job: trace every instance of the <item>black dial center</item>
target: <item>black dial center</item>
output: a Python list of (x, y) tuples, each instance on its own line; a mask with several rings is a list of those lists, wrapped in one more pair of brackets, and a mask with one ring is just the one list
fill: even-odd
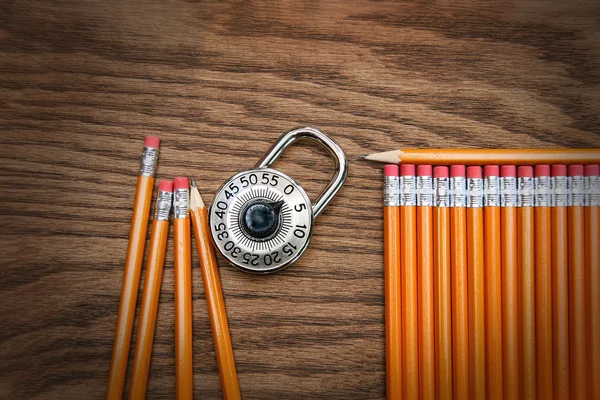
[(283, 202), (271, 202), (263, 200), (259, 200), (249, 204), (242, 212), (242, 225), (247, 234), (256, 239), (265, 239), (270, 237), (278, 230), (280, 223), (280, 213)]

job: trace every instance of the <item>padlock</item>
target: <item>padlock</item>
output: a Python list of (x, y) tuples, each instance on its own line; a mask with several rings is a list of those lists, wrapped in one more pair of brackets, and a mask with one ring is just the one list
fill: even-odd
[[(328, 136), (315, 128), (306, 127), (293, 130), (281, 136), (258, 164), (253, 169), (241, 172), (228, 179), (215, 194), (210, 210), (210, 221), (212, 237), (216, 246), (222, 255), (236, 267), (247, 272), (265, 274), (279, 271), (296, 261), (305, 252), (311, 237), (314, 220), (342, 187), (347, 176), (347, 164), (345, 154), (338, 144)], [(305, 191), (299, 183), (287, 175), (270, 167), (288, 146), (297, 140), (305, 138), (314, 140), (326, 148), (335, 161), (336, 174), (313, 205)]]

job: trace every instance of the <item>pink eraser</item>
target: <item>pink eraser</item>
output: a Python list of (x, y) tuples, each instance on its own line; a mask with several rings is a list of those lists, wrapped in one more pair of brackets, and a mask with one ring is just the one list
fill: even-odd
[(411, 164), (402, 164), (400, 167), (400, 175), (403, 176), (414, 176), (415, 174), (415, 165)]
[(570, 165), (568, 168), (568, 175), (571, 176), (583, 176), (584, 174), (584, 169), (583, 165)]
[(482, 177), (482, 168), (479, 166), (471, 166), (467, 167), (466, 172), (467, 178), (476, 179), (481, 179)]
[(500, 167), (500, 176), (505, 177), (516, 177), (516, 166), (512, 165), (504, 165)]
[(159, 148), (160, 140), (158, 137), (154, 136), (148, 136), (145, 138), (144, 145), (146, 147)]
[(497, 177), (498, 176), (500, 175), (499, 165), (485, 165), (484, 168), (484, 176), (488, 177), (493, 176)]
[(587, 176), (596, 176), (600, 175), (600, 165), (596, 164), (591, 164), (589, 165), (585, 165), (584, 170), (584, 175)]
[(384, 166), (384, 176), (398, 176), (399, 174), (399, 169), (398, 165), (394, 164), (388, 164)]
[(450, 176), (453, 177), (464, 177), (465, 175), (465, 171), (466, 169), (464, 165), (452, 165), (450, 168)]
[(550, 176), (551, 172), (551, 169), (549, 165), (536, 165), (535, 168), (535, 176), (538, 177), (545, 177)]
[(416, 171), (417, 176), (432, 176), (432, 166), (430, 165), (418, 165)]
[(519, 166), (518, 169), (518, 176), (521, 177), (533, 177), (533, 167), (529, 166)]
[(189, 187), (188, 177), (175, 177), (174, 180), (174, 188), (175, 190), (180, 189), (188, 189)]
[(444, 166), (435, 166), (433, 170), (433, 174), (435, 178), (448, 178), (449, 174), (449, 172), (448, 167)]
[(173, 182), (169, 180), (160, 180), (159, 183), (158, 187), (159, 191), (168, 192), (173, 192)]
[(567, 169), (566, 165), (558, 164), (554, 165), (552, 165), (552, 176), (566, 176), (567, 174)]

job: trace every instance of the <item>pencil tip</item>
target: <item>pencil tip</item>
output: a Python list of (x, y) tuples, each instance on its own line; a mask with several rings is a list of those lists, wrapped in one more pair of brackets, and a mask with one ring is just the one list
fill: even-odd
[(362, 155), (358, 157), (361, 159), (366, 159), (367, 156), (366, 155)]
[(190, 178), (190, 186), (194, 188), (196, 188), (195, 180), (192, 178)]

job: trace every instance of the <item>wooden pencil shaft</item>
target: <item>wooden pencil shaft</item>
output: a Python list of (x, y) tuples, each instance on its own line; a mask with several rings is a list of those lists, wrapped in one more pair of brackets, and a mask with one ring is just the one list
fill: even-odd
[(591, 368), (590, 372), (591, 382), (591, 398), (600, 398), (600, 365), (600, 207), (596, 206), (589, 206), (585, 208), (585, 227), (586, 243), (585, 245), (587, 257), (586, 262), (589, 274), (589, 282), (587, 303), (590, 305), (590, 328)]

